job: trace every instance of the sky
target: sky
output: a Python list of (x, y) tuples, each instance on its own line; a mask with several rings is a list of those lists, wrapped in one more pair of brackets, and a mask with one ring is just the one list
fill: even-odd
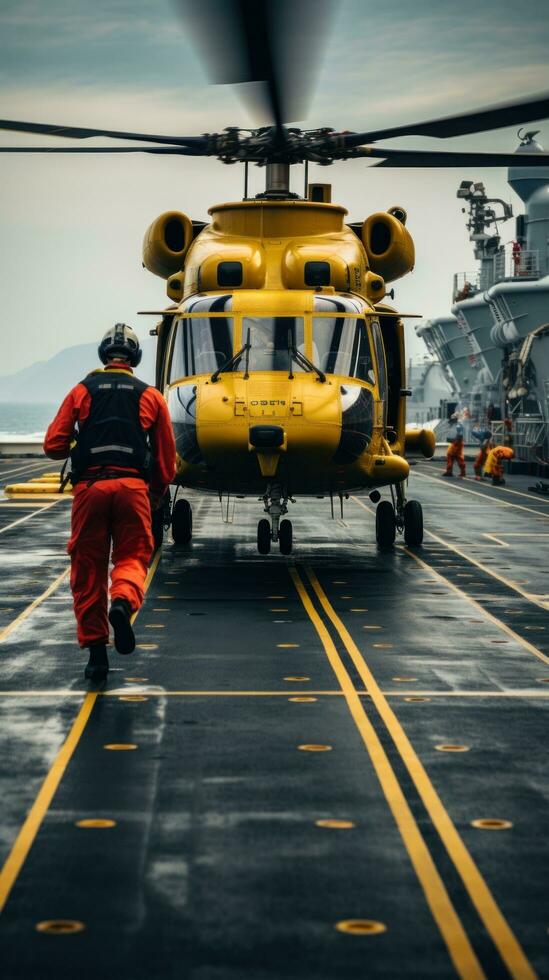
[[(141, 242), (148, 224), (163, 211), (175, 208), (203, 221), (211, 204), (243, 197), (243, 169), (208, 159), (163, 158), (138, 154), (74, 156), (0, 154), (0, 288), (4, 341), (0, 375), (14, 372), (67, 346), (97, 339), (116, 321), (130, 322), (143, 337), (156, 320), (138, 316), (136, 311), (167, 306), (164, 283), (141, 267)], [(0, 118), (187, 135), (255, 124), (233, 87), (212, 85), (174, 0), (0, 0)], [(527, 6), (507, 0), (418, 0), (414, 5), (407, 0), (331, 0), (331, 29), (307, 117), (295, 123), (355, 130), (413, 122), (549, 90), (549, 6), (545, 0), (530, 0)], [(395, 303), (401, 311), (433, 316), (449, 311), (453, 272), (475, 268), (456, 189), (462, 179), (484, 180), (490, 196), (510, 199), (517, 214), (521, 204), (508, 187), (505, 170), (376, 170), (362, 161), (350, 161), (327, 168), (310, 167), (309, 180), (332, 181), (334, 201), (347, 207), (353, 222), (398, 203), (408, 211), (408, 227), (416, 243), (415, 271), (395, 284)], [(514, 128), (445, 141), (411, 138), (387, 141), (391, 146), (512, 151), (518, 143)], [(0, 146), (52, 144), (52, 139), (6, 133), (0, 136)], [(408, 352), (417, 358), (426, 352), (408, 325)], [(549, 150), (549, 120), (527, 126), (541, 131), (539, 139)], [(251, 190), (262, 191), (263, 170), (252, 168)], [(303, 168), (293, 169), (293, 189), (302, 192)], [(503, 242), (514, 238), (512, 221), (501, 227)]]

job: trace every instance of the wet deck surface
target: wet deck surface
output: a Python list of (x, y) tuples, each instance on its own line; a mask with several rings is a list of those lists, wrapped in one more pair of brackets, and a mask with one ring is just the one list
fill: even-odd
[[(376, 553), (373, 510), (367, 498), (347, 502), (344, 520), (330, 520), (327, 501), (301, 501), (291, 508), (296, 548), (291, 560), (255, 553), (258, 502), (238, 501), (232, 524), (222, 524), (217, 500), (194, 500), (195, 538), (190, 547), (165, 546), (136, 624), (139, 648), (131, 659), (112, 655), (108, 685), (93, 691), (81, 678), (85, 657), (75, 646), (67, 573), (68, 501), (0, 500), (1, 799), (0, 958), (3, 978), (177, 978), (181, 980), (343, 980), (360, 977), (548, 977), (549, 763), (546, 744), (549, 716), (549, 499), (527, 491), (532, 478), (513, 477), (506, 488), (439, 478), (440, 464), (421, 464), (414, 468), (408, 495), (423, 501), (427, 532), (423, 549)], [(0, 462), (0, 483), (42, 473), (48, 464), (16, 460)], [(51, 919), (83, 924), (81, 931), (54, 933), (36, 929)], [(374, 923), (358, 934), (336, 928), (351, 919)], [(90, 818), (115, 822), (104, 828), (77, 826)], [(474, 820), (505, 821), (500, 829), (481, 829)]]

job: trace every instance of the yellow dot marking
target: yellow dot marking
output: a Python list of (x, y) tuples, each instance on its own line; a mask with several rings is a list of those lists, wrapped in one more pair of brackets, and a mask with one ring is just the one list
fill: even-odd
[(137, 644), (138, 649), (149, 650), (158, 649), (158, 644), (148, 643)]
[(406, 697), (405, 696), (404, 701), (409, 702), (419, 702), (430, 701), (431, 699), (426, 697), (418, 696), (409, 696), (411, 697)]
[(141, 695), (123, 695), (118, 698), (119, 701), (137, 702), (147, 701), (149, 699), (145, 696)]
[(318, 698), (307, 696), (296, 696), (294, 697), (290, 697), (288, 700), (292, 702), (316, 702)]
[(305, 682), (310, 680), (310, 677), (306, 676), (287, 676), (283, 678), (285, 681), (294, 682)]
[(75, 826), (84, 829), (108, 829), (116, 826), (116, 821), (110, 819), (90, 818), (80, 820), (75, 823)]
[(84, 923), (76, 920), (60, 919), (58, 920), (45, 920), (37, 923), (35, 927), (37, 931), (45, 933), (57, 935), (81, 932), (85, 929)]
[(385, 932), (387, 928), (383, 923), (372, 920), (354, 919), (340, 921), (334, 926), (338, 931), (355, 935), (373, 935)]
[(291, 648), (297, 648), (301, 645), (294, 643), (279, 643), (278, 645), (277, 643), (277, 648), (284, 648), (282, 649)]
[(417, 678), (416, 677), (406, 676), (396, 676), (392, 678), (392, 680), (398, 682), (416, 682)]
[(374, 643), (373, 646), (374, 648), (383, 649), (388, 649), (393, 648), (393, 644), (387, 643)]
[(349, 820), (335, 819), (320, 819), (315, 822), (316, 826), (323, 828), (334, 829), (350, 829), (355, 827), (355, 823)]
[(145, 677), (128, 676), (124, 679), (128, 682), (133, 682), (137, 683), (142, 682), (147, 682), (149, 678)]
[(382, 628), (381, 626), (377, 625), (367, 625), (363, 626), (363, 629), (368, 630), (381, 630)]
[(435, 746), (435, 750), (443, 752), (453, 752), (457, 753), (469, 751), (469, 746), (457, 744), (440, 744)]
[(298, 746), (298, 749), (302, 751), (315, 752), (326, 752), (332, 750), (332, 746), (328, 745), (314, 744), (302, 744)]
[(508, 829), (513, 826), (512, 822), (506, 820), (493, 818), (481, 818), (483, 819), (478, 819), (471, 822), (472, 826), (479, 829), (494, 830)]
[(108, 743), (104, 744), (103, 748), (107, 750), (118, 751), (129, 751), (137, 749), (137, 744), (129, 743)]
[(145, 628), (148, 629), (161, 629), (165, 628), (164, 624), (145, 624)]

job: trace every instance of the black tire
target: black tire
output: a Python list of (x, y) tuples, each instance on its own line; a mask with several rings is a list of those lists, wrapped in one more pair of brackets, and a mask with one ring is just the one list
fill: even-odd
[(376, 511), (376, 540), (379, 548), (384, 549), (389, 548), (394, 544), (396, 532), (396, 527), (395, 512), (392, 503), (386, 500), (382, 500), (377, 506)]
[(179, 499), (176, 503), (173, 509), (172, 516), (172, 535), (175, 544), (185, 544), (189, 543), (192, 537), (192, 509), (190, 503), (184, 499)]
[(271, 528), (269, 520), (264, 518), (258, 522), (257, 533), (257, 548), (259, 553), (264, 555), (269, 554), (271, 546)]
[(152, 531), (154, 542), (154, 550), (156, 552), (163, 542), (164, 530), (164, 511), (163, 506), (152, 511), (151, 521), (152, 525)]
[(293, 544), (293, 528), (290, 520), (284, 520), (280, 523), (279, 530), (279, 544), (281, 555), (291, 555)]
[(411, 547), (416, 547), (421, 545), (423, 540), (423, 516), (421, 504), (415, 500), (409, 500), (404, 507), (404, 538), (407, 545)]

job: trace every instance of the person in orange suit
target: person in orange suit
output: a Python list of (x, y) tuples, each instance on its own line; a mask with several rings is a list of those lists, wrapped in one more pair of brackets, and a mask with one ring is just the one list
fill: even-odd
[(446, 477), (453, 477), (453, 470), (454, 462), (456, 462), (459, 468), (459, 474), (460, 478), (464, 478), (466, 474), (466, 467), (463, 449), (463, 434), (458, 430), (453, 440), (451, 441), (447, 451), (446, 460), (446, 469), (441, 476)]
[(473, 465), (474, 473), (475, 471), (475, 480), (481, 481), (483, 472), (487, 459), (489, 453), (494, 447), (490, 437), (486, 437), (481, 444), (479, 451)]
[[(134, 651), (135, 641), (131, 619), (143, 602), (145, 574), (153, 552), (151, 508), (161, 507), (167, 489), (175, 474), (175, 441), (166, 402), (158, 390), (135, 378), (132, 370), (141, 360), (139, 341), (132, 328), (117, 323), (103, 338), (97, 351), (105, 367), (90, 373), (69, 392), (46, 433), (43, 450), (51, 459), (71, 458), (71, 480), (74, 486), (70, 541), (67, 548), (71, 558), (71, 582), (79, 645), (89, 650), (89, 660), (85, 670), (86, 679), (100, 681), (106, 678), (109, 668), (107, 650), (110, 623), (113, 628), (115, 647), (119, 653), (128, 654)], [(111, 605), (108, 611), (108, 573), (112, 545)]]
[(485, 473), (492, 476), (492, 485), (505, 485), (503, 465), (504, 461), (513, 458), (515, 454), (512, 447), (497, 445), (489, 452), (485, 467)]

